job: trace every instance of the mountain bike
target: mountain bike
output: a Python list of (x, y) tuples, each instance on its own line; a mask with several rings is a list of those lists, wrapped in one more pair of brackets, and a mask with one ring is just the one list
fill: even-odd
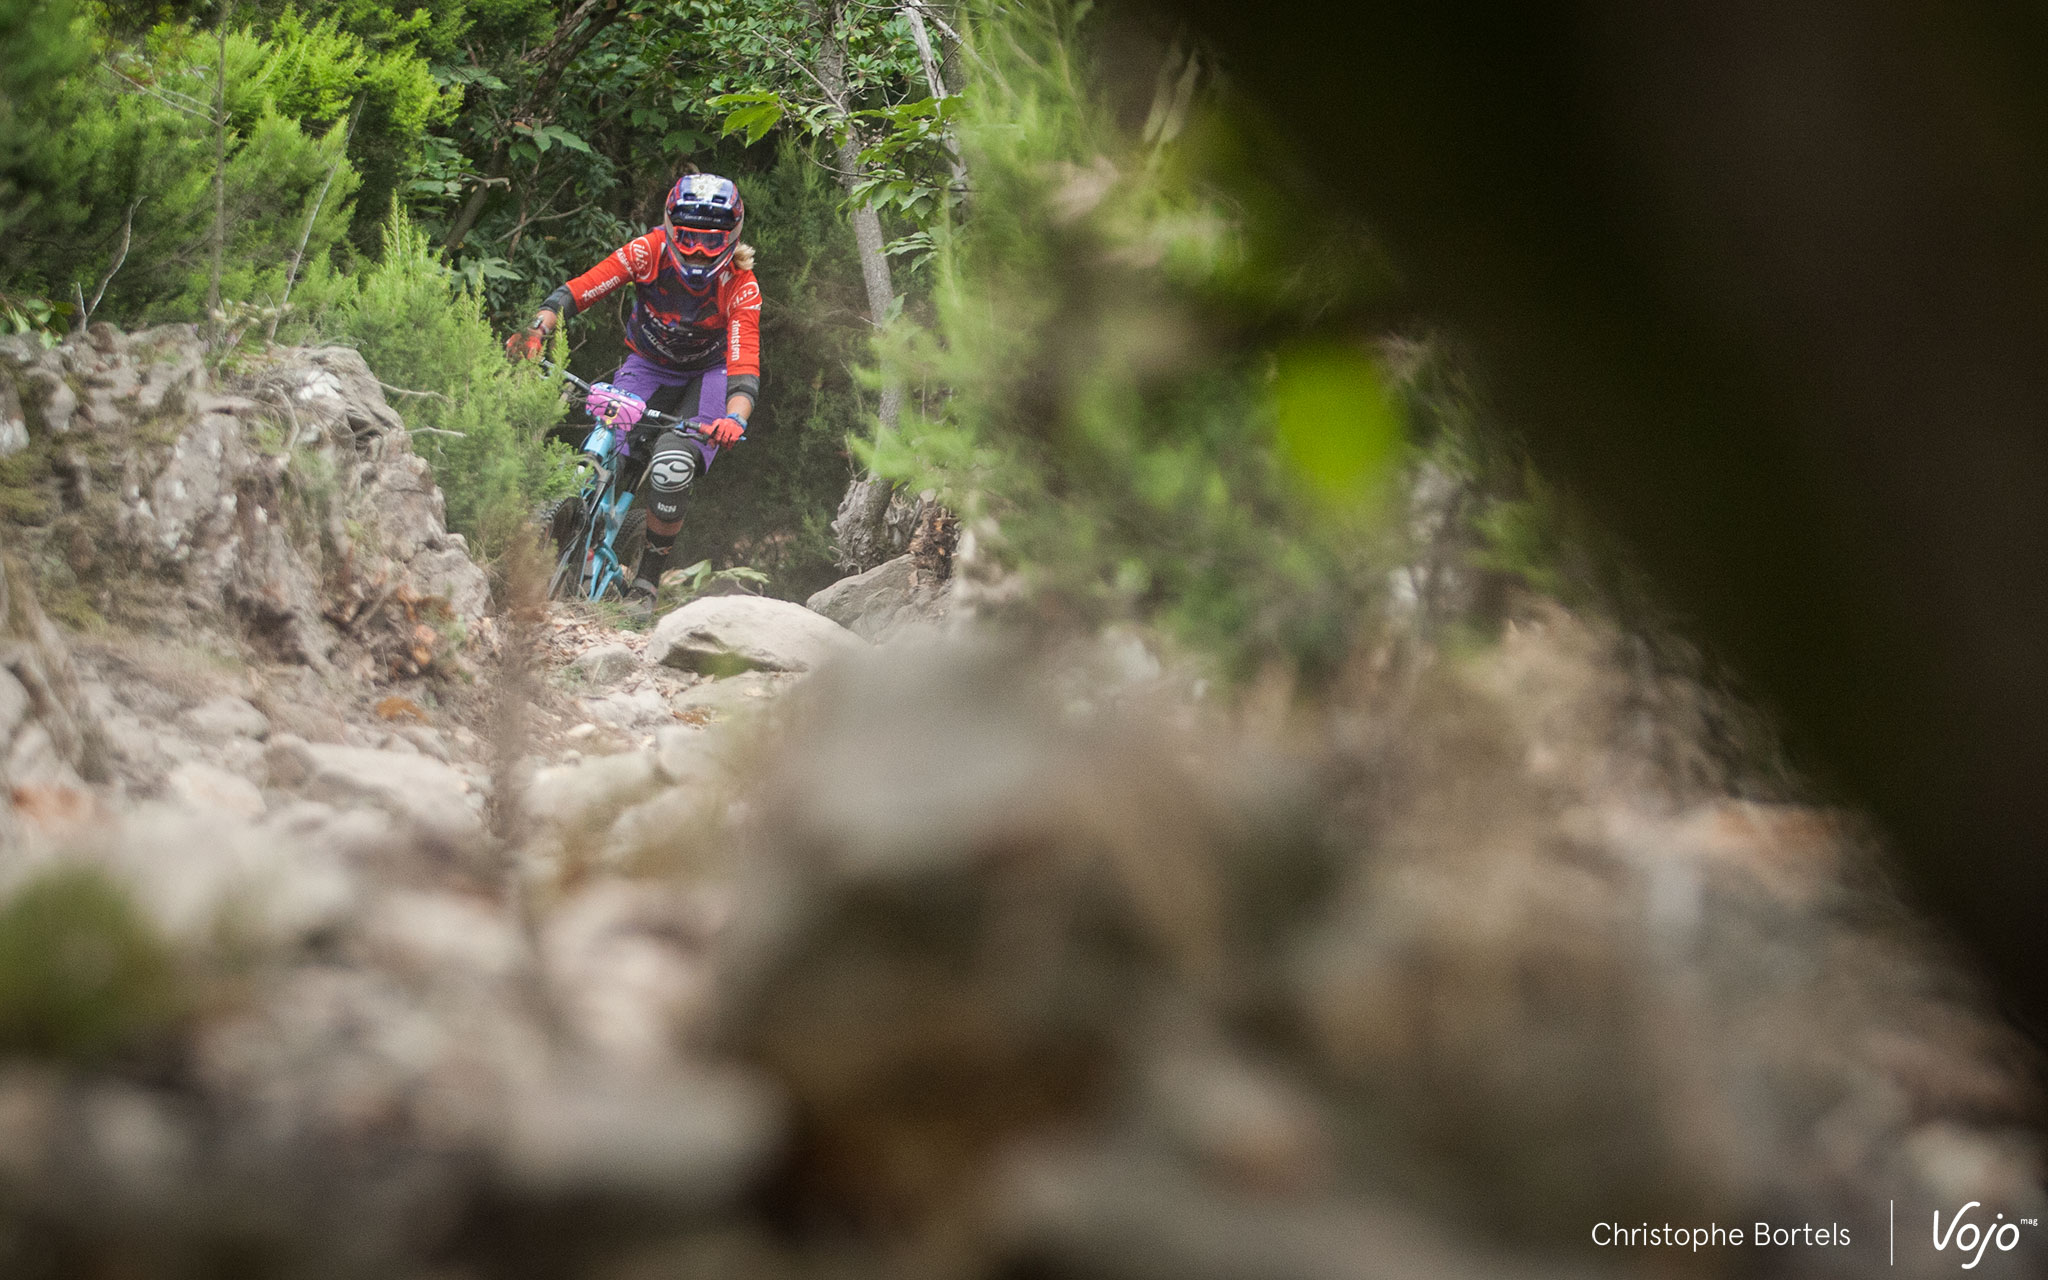
[(631, 581), (631, 572), (645, 546), (646, 510), (635, 505), (636, 492), (649, 464), (653, 441), (662, 429), (674, 428), (701, 439), (706, 437), (696, 423), (648, 408), (644, 400), (607, 383), (591, 384), (563, 371), (564, 380), (583, 391), (594, 422), (579, 455), (577, 492), (545, 509), (540, 517), (559, 554), (547, 587), (547, 599), (596, 601), (623, 597)]

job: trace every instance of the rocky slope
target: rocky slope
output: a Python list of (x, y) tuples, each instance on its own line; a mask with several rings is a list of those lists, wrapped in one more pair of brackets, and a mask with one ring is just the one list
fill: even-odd
[[(887, 564), (812, 601), (698, 600), (637, 635), (567, 612), (516, 625), (497, 616), (372, 376), (346, 351), (287, 352), (237, 376), (209, 374), (177, 330), (75, 340), (51, 356), (9, 348), (0, 375), (0, 449), (13, 445), (0, 679), (0, 1276), (27, 1277), (1074, 1277), (1095, 1280), (1644, 1274), (1863, 1276), (1881, 1266), (1886, 1204), (1951, 1211), (1973, 1198), (2015, 1219), (2043, 1209), (2033, 1060), (1885, 892), (1876, 842), (1851, 816), (1798, 803), (1741, 768), (1746, 749), (1724, 706), (1630, 639), (1554, 610), (1530, 609), (1499, 645), (1455, 661), (1395, 637), (1317, 706), (1267, 688), (1227, 708), (1140, 637), (1078, 640), (1052, 653), (933, 633), (952, 589)], [(1591, 1249), (1593, 1222), (1847, 1224), (1854, 1246), (1693, 1252)], [(1949, 1274), (1955, 1256), (1900, 1250), (1900, 1275)], [(2032, 1240), (1978, 1273), (2021, 1276), (2042, 1259)]]

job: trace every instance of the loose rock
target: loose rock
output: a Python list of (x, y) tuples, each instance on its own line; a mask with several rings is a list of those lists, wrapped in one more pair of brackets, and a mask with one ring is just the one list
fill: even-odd
[(648, 646), (648, 661), (717, 675), (729, 675), (741, 669), (805, 672), (839, 655), (860, 650), (864, 642), (844, 627), (793, 603), (760, 597), (730, 596), (695, 600), (663, 617), (656, 625)]
[(572, 660), (571, 667), (594, 683), (603, 684), (626, 678), (640, 669), (642, 659), (633, 649), (623, 644), (605, 644), (585, 651)]
[(268, 734), (270, 727), (269, 719), (244, 699), (230, 695), (222, 695), (186, 710), (179, 718), (181, 726), (202, 739), (211, 742), (224, 742), (235, 737), (260, 740)]

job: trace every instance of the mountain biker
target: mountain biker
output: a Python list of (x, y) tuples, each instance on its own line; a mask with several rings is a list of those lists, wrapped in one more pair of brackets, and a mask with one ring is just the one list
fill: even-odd
[(538, 357), (556, 326), (630, 280), (636, 296), (625, 334), (629, 355), (609, 381), (663, 411), (686, 417), (705, 431), (705, 440), (671, 429), (655, 445), (648, 471), (651, 492), (646, 543), (628, 598), (643, 615), (651, 617), (660, 579), (667, 566), (691, 486), (721, 450), (742, 438), (759, 394), (761, 292), (753, 272), (754, 249), (740, 242), (745, 206), (735, 183), (713, 174), (689, 173), (678, 180), (665, 199), (663, 224), (620, 247), (595, 267), (560, 286), (545, 301), (528, 328), (509, 337), (505, 346), (516, 359)]

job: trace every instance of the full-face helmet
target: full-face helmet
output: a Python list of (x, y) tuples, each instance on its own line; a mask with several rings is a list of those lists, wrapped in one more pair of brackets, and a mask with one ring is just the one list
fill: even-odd
[(698, 173), (683, 176), (668, 193), (664, 213), (668, 256), (690, 290), (698, 293), (709, 287), (737, 249), (744, 219), (744, 204), (734, 182), (716, 175)]

